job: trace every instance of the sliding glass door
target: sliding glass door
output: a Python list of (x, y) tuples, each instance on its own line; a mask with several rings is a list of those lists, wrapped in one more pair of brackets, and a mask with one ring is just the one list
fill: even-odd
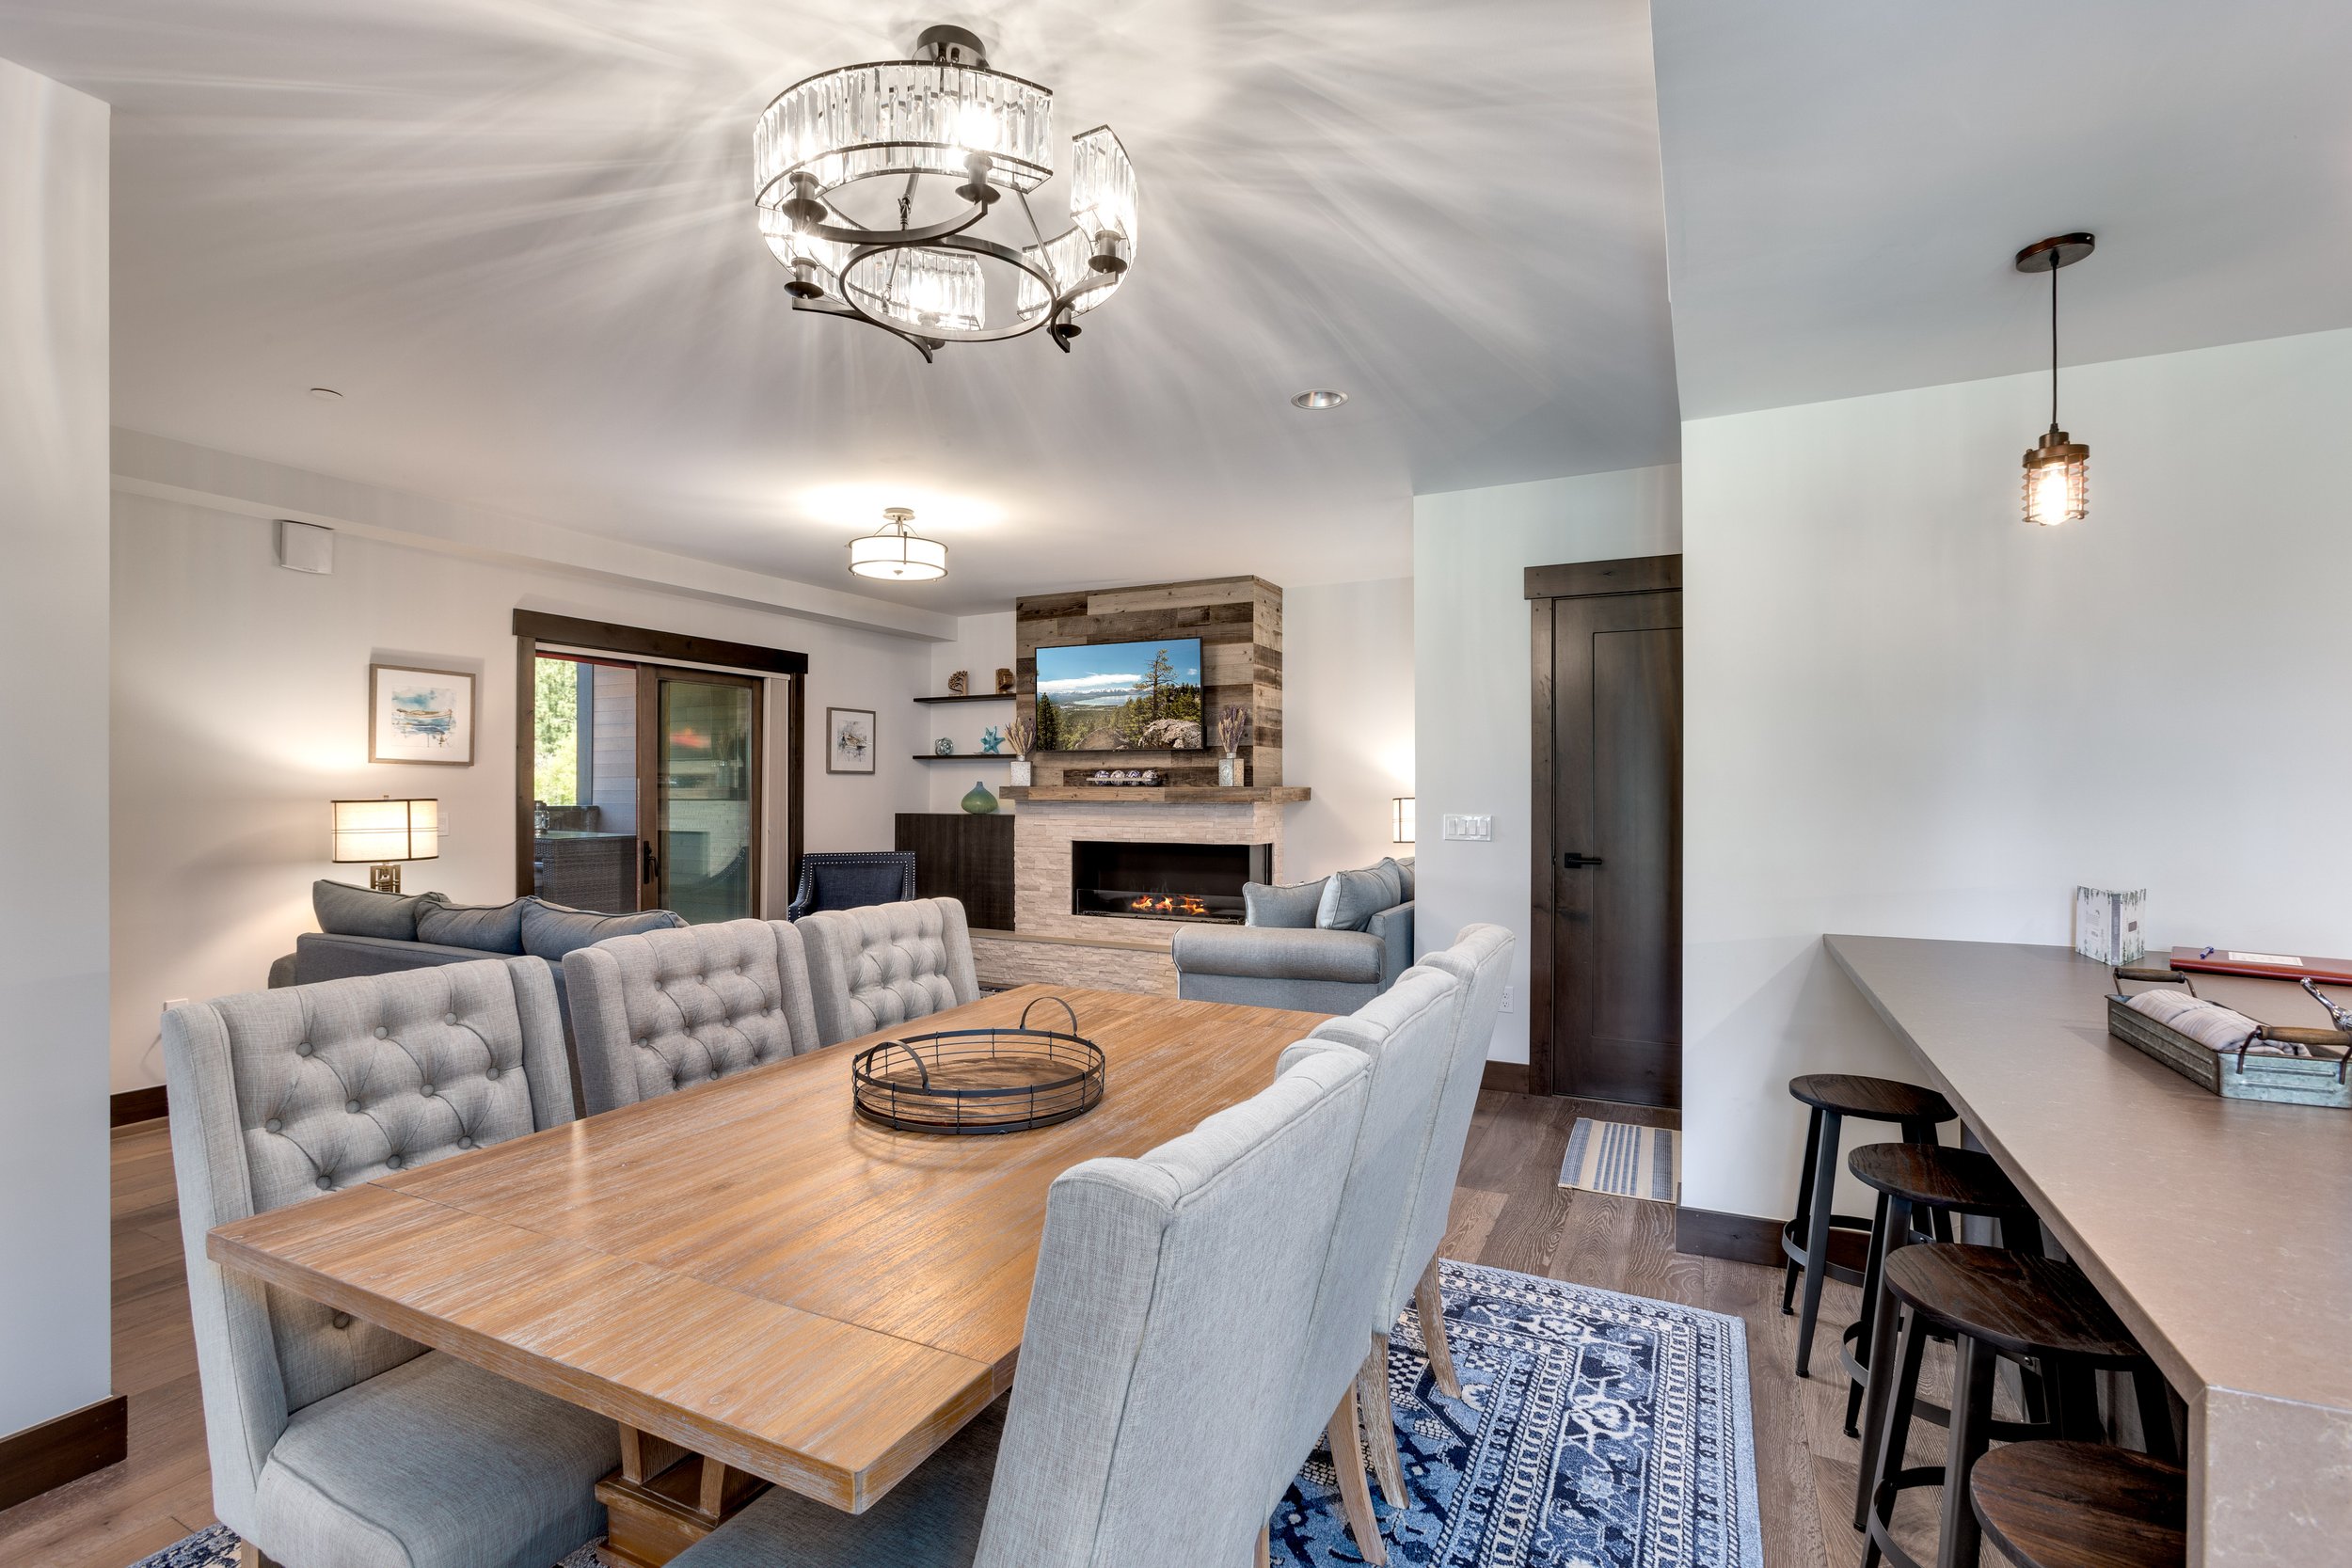
[(750, 676), (641, 666), (641, 708), (659, 717), (645, 733), (640, 770), (652, 809), (643, 832), (641, 901), (644, 907), (670, 909), (697, 924), (751, 917), (759, 911), (760, 682)]

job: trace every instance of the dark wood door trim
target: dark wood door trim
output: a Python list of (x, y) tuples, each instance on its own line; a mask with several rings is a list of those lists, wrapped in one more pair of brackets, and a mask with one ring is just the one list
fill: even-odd
[(1558, 913), (1557, 862), (1562, 850), (1584, 847), (1561, 842), (1556, 820), (1557, 775), (1553, 728), (1556, 702), (1555, 600), (1679, 592), (1682, 561), (1679, 554), (1525, 568), (1525, 594), (1531, 609), (1531, 898), (1528, 1092), (1538, 1096), (1563, 1092), (1561, 1067), (1554, 1059), (1556, 975), (1554, 958)]
[(1524, 597), (1533, 600), (1679, 590), (1681, 583), (1681, 555), (1672, 555), (1527, 567), (1524, 572)]
[[(786, 677), (788, 688), (786, 823), (788, 889), (796, 880), (804, 844), (806, 655), (801, 652), (520, 610), (513, 610), (512, 628), (516, 640), (515, 807), (516, 884), (518, 897), (534, 892), (535, 665), (543, 645), (608, 653), (646, 660), (718, 666), (755, 674)], [(755, 701), (755, 811), (761, 834), (766, 832), (765, 689)], [(641, 684), (641, 790), (648, 776), (643, 736), (659, 713), (646, 707)], [(755, 911), (762, 911), (767, 872), (762, 852), (753, 869)], [(640, 877), (645, 867), (641, 828)]]
[(719, 666), (764, 674), (800, 675), (808, 673), (808, 656), (788, 650), (518, 610), (513, 612), (514, 634), (544, 643), (626, 655), (638, 658)]

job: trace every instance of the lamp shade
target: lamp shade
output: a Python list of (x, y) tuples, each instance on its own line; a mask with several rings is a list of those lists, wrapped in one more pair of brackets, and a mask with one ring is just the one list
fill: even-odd
[(1416, 842), (1416, 800), (1413, 796), (1392, 798), (1392, 843), (1410, 845)]
[(440, 824), (437, 799), (339, 800), (332, 802), (332, 859), (336, 863), (398, 862), (437, 859)]
[(943, 544), (914, 534), (909, 526), (914, 514), (906, 508), (886, 508), (884, 527), (874, 534), (854, 538), (850, 544), (850, 572), (861, 577), (909, 581), (936, 579), (946, 576), (946, 551)]

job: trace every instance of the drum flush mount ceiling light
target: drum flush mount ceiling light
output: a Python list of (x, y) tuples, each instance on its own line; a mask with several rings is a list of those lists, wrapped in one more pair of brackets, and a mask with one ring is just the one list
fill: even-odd
[(2087, 514), (2088, 445), (2073, 442), (2058, 421), (2058, 271), (2090, 256), (2095, 247), (2094, 236), (2085, 231), (2046, 238), (2016, 253), (2015, 267), (2022, 273), (2048, 272), (2051, 279), (2051, 425), (2039, 443), (2024, 455), (2024, 502), (2026, 521), (2049, 527), (2082, 519)]
[[(961, 27), (939, 24), (921, 33), (912, 59), (846, 66), (807, 78), (775, 98), (756, 123), (754, 143), (757, 214), (762, 236), (787, 273), (796, 309), (865, 321), (908, 341), (929, 360), (946, 342), (1009, 340), (1043, 327), (1064, 352), (1081, 330), (1075, 320), (1114, 294), (1134, 261), (1137, 233), (1137, 188), (1134, 168), (1117, 136), (1104, 125), (1073, 138), (1069, 228), (1049, 239), (1030, 209), (1029, 195), (1054, 175), (1049, 89), (990, 69), (979, 39)], [(1008, 195), (1019, 218), (996, 219), (1012, 243), (988, 239), (974, 230)]]
[(862, 577), (899, 581), (932, 580), (946, 576), (946, 550), (941, 543), (914, 534), (909, 527), (915, 514), (909, 508), (894, 507), (883, 509), (884, 524), (876, 533), (854, 538), (850, 544), (850, 572)]

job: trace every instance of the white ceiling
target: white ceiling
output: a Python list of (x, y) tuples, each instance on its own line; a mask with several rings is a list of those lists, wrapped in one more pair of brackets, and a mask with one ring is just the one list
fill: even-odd
[(2062, 360), (2082, 363), (2352, 325), (2352, 3), (2328, 0), (1963, 0), (1959, 2), (1654, 0), (1678, 388), (1689, 419), (2022, 372), (2047, 364), (2047, 279), (2014, 273), (2013, 252), (2042, 236), (2084, 229), (2097, 233), (2098, 253), (2061, 276)]
[[(1678, 440), (1647, 9), (1639, 0), (1383, 0), (1344, 9), (1306, 0), (1013, 0), (981, 8), (699, 0), (0, 0), (0, 53), (115, 104), (115, 418), (119, 425), (351, 479), (516, 512), (702, 558), (846, 586), (844, 540), (898, 502), (955, 551), (946, 582), (883, 592), (940, 610), (1001, 609), (1021, 591), (1243, 571), (1295, 584), (1406, 573), (1411, 493), (1672, 462)], [(1065, 358), (1043, 340), (946, 349), (934, 366), (870, 328), (793, 313), (749, 215), (749, 129), (771, 94), (816, 69), (902, 54), (927, 22), (960, 21), (988, 39), (995, 65), (1056, 87), (1057, 138), (1109, 119), (1137, 162), (1146, 202), (1137, 270)], [(1354, 395), (1337, 414), (1294, 412), (1290, 393), (1330, 385)]]

